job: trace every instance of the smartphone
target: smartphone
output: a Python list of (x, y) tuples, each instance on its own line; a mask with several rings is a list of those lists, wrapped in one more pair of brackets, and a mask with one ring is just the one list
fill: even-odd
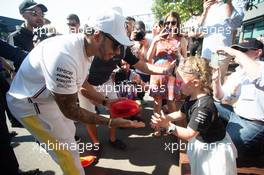
[(169, 28), (165, 28), (162, 34), (163, 39), (164, 38), (167, 38), (170, 33), (171, 33), (171, 29)]
[(213, 68), (215, 69), (219, 68), (219, 57), (217, 53), (213, 52), (211, 58), (209, 65)]

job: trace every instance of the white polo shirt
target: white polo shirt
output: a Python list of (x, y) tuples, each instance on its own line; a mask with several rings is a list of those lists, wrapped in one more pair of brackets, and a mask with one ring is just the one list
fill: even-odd
[(227, 99), (232, 98), (232, 95), (234, 87), (238, 86), (239, 87), (235, 94), (238, 98), (234, 109), (235, 113), (244, 118), (251, 120), (259, 120), (264, 121), (264, 62), (260, 61), (261, 66), (261, 70), (259, 73), (258, 77), (253, 78), (255, 79), (250, 79), (243, 70), (239, 66), (234, 73), (230, 75), (225, 83), (222, 88), (224, 92), (224, 98), (222, 99)]
[(72, 34), (68, 35), (63, 35), (54, 37), (47, 39), (42, 42), (30, 52), (23, 62), (12, 83), (10, 89), (8, 93), (15, 98), (20, 99), (24, 99), (30, 97), (37, 102), (46, 102), (52, 100), (51, 96), (50, 91), (61, 94), (71, 94), (75, 93), (79, 90), (86, 78), (88, 74), (89, 70), (93, 57), (87, 57), (84, 48), (84, 34)]

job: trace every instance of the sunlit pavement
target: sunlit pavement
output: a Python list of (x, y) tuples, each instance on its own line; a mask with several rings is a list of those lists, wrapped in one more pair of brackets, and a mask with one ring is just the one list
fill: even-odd
[[(101, 157), (96, 165), (87, 167), (85, 169), (86, 174), (93, 175), (151, 175), (149, 174), (158, 175), (175, 175), (178, 171), (178, 153), (176, 150), (176, 146), (177, 138), (171, 136), (169, 137), (155, 138), (151, 136), (152, 130), (149, 125), (150, 117), (152, 113), (153, 100), (149, 96), (145, 96), (144, 100), (148, 103), (143, 106), (142, 117), (146, 124), (146, 128), (136, 129), (117, 129), (117, 137), (127, 144), (127, 149), (123, 151), (112, 148), (108, 142), (109, 136), (108, 128), (105, 126), (100, 126), (99, 129), (100, 147), (102, 147), (102, 153)], [(46, 151), (37, 144), (34, 139), (27, 130), (19, 128), (11, 128), (8, 123), (10, 131), (15, 131), (19, 133), (13, 140), (12, 144), (14, 148), (16, 155), (20, 165), (20, 169), (27, 170), (38, 168), (46, 173), (43, 174), (52, 175), (54, 174), (59, 175), (63, 174), (60, 167), (56, 164), (46, 152)], [(84, 125), (77, 123), (77, 135), (81, 137), (81, 143), (88, 145), (92, 144)], [(90, 153), (86, 150), (82, 155), (87, 155)]]

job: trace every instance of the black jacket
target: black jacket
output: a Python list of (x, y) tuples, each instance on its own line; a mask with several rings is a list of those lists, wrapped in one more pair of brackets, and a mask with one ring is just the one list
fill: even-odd
[(16, 46), (28, 52), (29, 52), (34, 48), (33, 41), (33, 32), (23, 27), (21, 27), (21, 28), (12, 33), (8, 36), (8, 43), (11, 45)]
[(111, 74), (118, 64), (120, 63), (121, 59), (122, 59), (132, 66), (138, 62), (139, 60), (132, 52), (130, 48), (131, 47), (125, 47), (127, 48), (121, 47), (121, 54), (115, 57), (108, 61), (103, 60), (97, 57), (94, 57), (94, 58), (91, 65), (89, 74), (88, 78), (88, 82), (92, 85), (97, 86), (101, 85), (106, 82), (107, 82), (110, 77)]
[(14, 62), (14, 64), (16, 71), (17, 71), (22, 62), (26, 56), (27, 56), (28, 52), (26, 52), (17, 47), (12, 46), (5, 42), (1, 40), (0, 41), (0, 56), (10, 60)]

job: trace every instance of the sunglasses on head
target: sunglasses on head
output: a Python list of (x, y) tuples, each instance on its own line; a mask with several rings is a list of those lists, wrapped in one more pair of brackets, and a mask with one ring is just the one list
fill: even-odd
[(107, 33), (103, 33), (104, 36), (108, 38), (108, 39), (112, 41), (113, 45), (113, 49), (114, 51), (121, 47), (121, 44), (109, 34)]
[(31, 11), (25, 11), (29, 13), (34, 17), (38, 16), (43, 17), (46, 15), (42, 13), (37, 13), (39, 12), (32, 10), (34, 11), (29, 10)]
[(180, 69), (178, 70), (186, 74), (191, 74), (197, 76), (195, 77), (200, 77), (201, 76), (201, 72), (200, 74), (199, 70), (194, 70), (190, 67), (183, 65), (181, 65), (181, 67), (180, 65), (178, 69)]
[(175, 25), (177, 24), (177, 21), (167, 21), (166, 20), (165, 25), (170, 25), (168, 24)]

